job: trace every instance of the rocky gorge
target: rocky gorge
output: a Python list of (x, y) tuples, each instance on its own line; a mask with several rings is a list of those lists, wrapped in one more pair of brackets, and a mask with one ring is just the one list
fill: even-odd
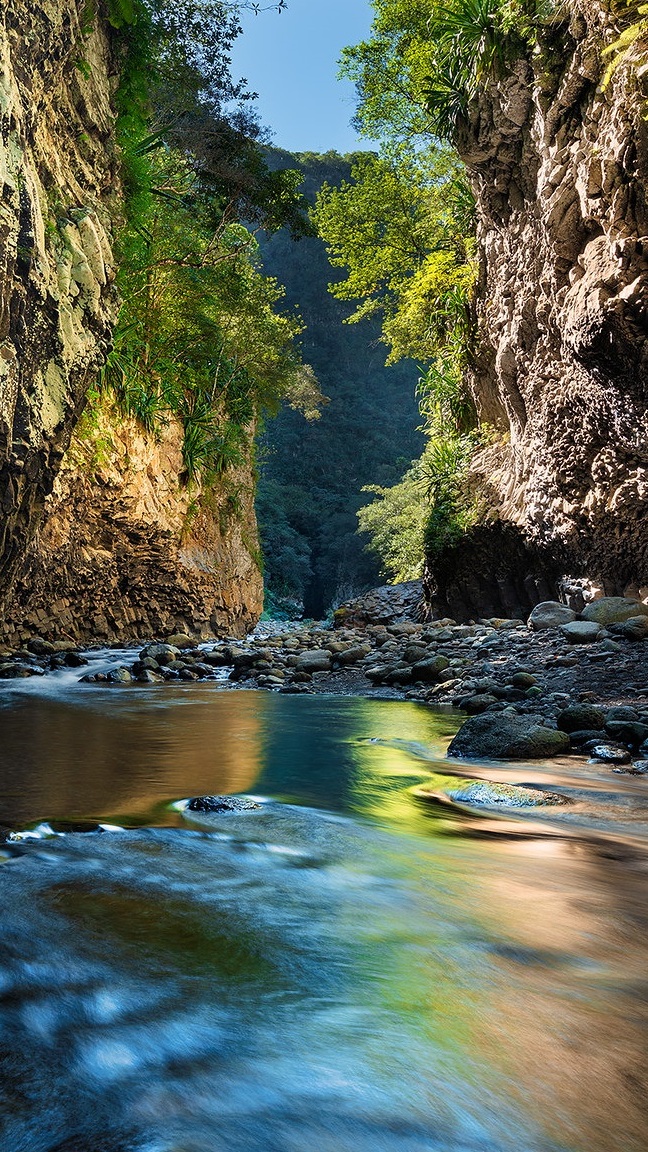
[(488, 512), (473, 533), (428, 561), (427, 585), (438, 611), (463, 618), (508, 613), (515, 604), (527, 613), (537, 601), (553, 597), (564, 577), (584, 577), (611, 595), (648, 583), (646, 426), (648, 417), (648, 129), (645, 116), (648, 75), (645, 64), (645, 33), (611, 71), (613, 44), (619, 33), (619, 7), (604, 0), (573, 0), (545, 22), (538, 21), (535, 51), (516, 54), (481, 87), (456, 141), (476, 200), (479, 263), (470, 386), (481, 420), (496, 430), (492, 443), (478, 451), (473, 464), (474, 482)]
[[(463, 760), (535, 760), (576, 753), (616, 770), (641, 775), (648, 771), (648, 676), (646, 672), (648, 605), (625, 597), (600, 598), (589, 603), (579, 614), (558, 602), (541, 603), (528, 620), (492, 618), (461, 625), (449, 618), (421, 623), (414, 608), (416, 584), (378, 590), (339, 609), (335, 623), (263, 624), (247, 640), (227, 639), (214, 644), (180, 631), (146, 645), (106, 671), (79, 673), (82, 682), (109, 689), (217, 680), (221, 688), (258, 689), (292, 695), (319, 694), (409, 700), (453, 709), (465, 718), (447, 753)], [(66, 640), (50, 641), (33, 635), (21, 649), (5, 649), (0, 655), (0, 679), (15, 680), (88, 665), (92, 652)]]

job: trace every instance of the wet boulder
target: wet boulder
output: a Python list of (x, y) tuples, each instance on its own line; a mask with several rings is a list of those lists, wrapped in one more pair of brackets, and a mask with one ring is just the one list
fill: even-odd
[(190, 798), (186, 809), (193, 812), (213, 812), (217, 813), (256, 810), (260, 809), (261, 805), (254, 801), (245, 797), (229, 796), (218, 796), (209, 795)]
[(461, 728), (449, 746), (447, 756), (468, 759), (540, 759), (556, 756), (570, 751), (570, 741), (567, 732), (545, 727), (542, 716), (531, 714), (522, 715), (510, 712), (493, 712), (471, 717)]

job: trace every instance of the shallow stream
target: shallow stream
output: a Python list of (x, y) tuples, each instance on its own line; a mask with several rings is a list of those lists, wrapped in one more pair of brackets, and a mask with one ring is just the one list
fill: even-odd
[[(196, 684), (121, 689), (78, 684), (83, 669), (0, 686), (0, 825), (33, 834), (0, 847), (3, 915), (0, 942), (0, 1149), (4, 1152), (517, 1152), (645, 1152), (648, 1147), (648, 868), (648, 781), (574, 760), (546, 765), (452, 766), (442, 755), (461, 718), (410, 703), (331, 696), (294, 697)], [(409, 790), (438, 772), (550, 787), (566, 804), (507, 813), (416, 801)], [(259, 811), (200, 816), (175, 803), (191, 795), (228, 792), (259, 797)]]

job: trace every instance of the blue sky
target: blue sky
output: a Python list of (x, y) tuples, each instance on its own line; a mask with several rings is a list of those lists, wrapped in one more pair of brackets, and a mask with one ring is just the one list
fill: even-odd
[(372, 10), (370, 0), (288, 0), (288, 9), (282, 12), (244, 13), (241, 21), (245, 33), (238, 39), (233, 52), (233, 73), (235, 77), (245, 76), (251, 89), (259, 94), (257, 108), (262, 122), (273, 131), (275, 144), (290, 151), (326, 151), (333, 148), (343, 152), (359, 147), (370, 147), (369, 141), (360, 142), (349, 123), (355, 109), (354, 86), (337, 80), (337, 64), (342, 48), (366, 38), (371, 26)]

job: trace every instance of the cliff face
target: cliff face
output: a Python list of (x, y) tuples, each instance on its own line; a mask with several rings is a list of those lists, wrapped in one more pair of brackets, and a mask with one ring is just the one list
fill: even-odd
[(205, 637), (215, 634), (245, 634), (257, 621), (263, 606), (263, 587), (259, 565), (251, 470), (232, 471), (213, 491), (189, 490), (178, 483), (182, 465), (180, 425), (171, 423), (156, 437), (145, 434), (132, 419), (120, 416), (108, 404), (94, 405), (81, 420), (48, 500), (43, 525), (30, 546), (6, 612), (3, 633), (8, 642), (19, 642), (34, 634), (79, 640), (125, 641), (182, 631)]
[(471, 383), (481, 417), (505, 436), (477, 458), (476, 469), (500, 520), (487, 546), (487, 529), (477, 531), (478, 572), (468, 540), (432, 574), (441, 605), (469, 615), (485, 606), (529, 608), (565, 573), (589, 578), (612, 592), (648, 583), (648, 126), (646, 122), (648, 67), (622, 65), (605, 88), (601, 84), (608, 62), (600, 52), (619, 32), (604, 0), (568, 0), (569, 20), (543, 32), (539, 50), (514, 66), (482, 94), (459, 144), (476, 195), (481, 255), (477, 317), (477, 358)]
[(0, 316), (0, 589), (6, 590), (40, 521), (45, 497), (51, 489), (88, 385), (105, 357), (116, 308), (108, 227), (109, 209), (117, 187), (117, 166), (112, 134), (115, 119), (110, 106), (110, 76), (113, 69), (108, 42), (95, 21), (88, 27), (85, 0), (14, 0), (0, 16)]
[(177, 479), (182, 469), (181, 428), (171, 423), (156, 440), (103, 404), (90, 406), (71, 442), (87, 393), (107, 355), (118, 310), (109, 227), (120, 212), (119, 161), (111, 99), (120, 77), (108, 36), (87, 0), (16, 0), (0, 14), (0, 506), (0, 617), (4, 615), (3, 639), (17, 642), (34, 633), (78, 639), (130, 639), (187, 630), (199, 635), (250, 630), (263, 608), (252, 494), (252, 465), (227, 477), (217, 492), (188, 492)]

